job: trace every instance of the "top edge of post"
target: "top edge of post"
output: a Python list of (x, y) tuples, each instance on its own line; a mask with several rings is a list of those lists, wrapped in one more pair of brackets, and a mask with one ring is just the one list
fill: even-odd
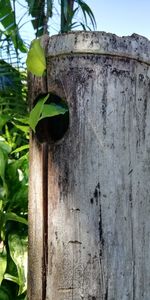
[(145, 37), (134, 33), (130, 36), (124, 36), (120, 37), (115, 34), (98, 31), (75, 31), (64, 34), (60, 34), (49, 37), (47, 53), (47, 57), (52, 57), (61, 55), (78, 54), (87, 54), (108, 55), (121, 57), (134, 59), (147, 64), (150, 65), (150, 41)]

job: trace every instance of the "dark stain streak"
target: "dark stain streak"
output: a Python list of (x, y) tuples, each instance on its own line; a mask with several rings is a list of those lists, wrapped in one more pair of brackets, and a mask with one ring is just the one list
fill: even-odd
[(105, 293), (105, 297), (104, 300), (108, 300), (108, 287), (107, 285)]
[(101, 197), (100, 184), (101, 183), (98, 183), (95, 190), (96, 192), (97, 200), (99, 203), (99, 231), (100, 247), (100, 253), (99, 251), (100, 259), (103, 255), (103, 249), (104, 245), (103, 230), (102, 215)]
[(75, 240), (74, 241), (70, 241), (67, 243), (78, 244), (82, 244), (82, 242)]
[(94, 202), (93, 198), (90, 199), (91, 204), (95, 203)]
[(65, 162), (63, 168), (60, 173), (58, 180), (58, 184), (60, 189), (60, 202), (63, 197), (64, 199), (67, 194), (68, 196), (69, 180), (69, 167), (67, 162)]
[(56, 230), (55, 235), (57, 241), (58, 239), (58, 234)]
[[(99, 234), (101, 245), (104, 246), (103, 230), (102, 223), (102, 214), (101, 203), (100, 203), (99, 218)], [(102, 257), (102, 253), (99, 253), (101, 254), (100, 257), (101, 255)], [(103, 250), (99, 251), (101, 252)]]
[(133, 169), (131, 169), (128, 173), (129, 176), (133, 171)]
[(96, 300), (96, 297), (94, 296), (88, 295), (88, 300)]
[[(102, 213), (101, 200), (101, 196), (100, 183), (98, 182), (96, 186), (94, 191), (93, 196), (90, 200), (91, 204), (94, 204), (94, 199), (97, 206), (98, 204), (99, 206), (99, 222), (98, 226), (99, 232), (100, 246), (100, 250), (99, 254), (101, 258), (103, 254), (103, 251), (104, 241), (103, 234)], [(106, 197), (105, 193), (104, 196), (105, 197)]]
[(93, 194), (93, 196), (90, 200), (91, 204), (95, 203), (94, 202), (95, 199), (96, 205), (98, 205), (98, 202), (101, 195), (100, 187), (100, 183), (98, 183)]
[(108, 68), (105, 68), (104, 72), (103, 73), (104, 78), (103, 87), (102, 105), (101, 112), (102, 110), (103, 126), (103, 134), (106, 135), (106, 129), (107, 113), (107, 76)]
[(147, 95), (144, 100), (144, 108), (143, 121), (143, 140), (145, 140), (145, 134), (146, 122), (147, 108)]
[(129, 201), (131, 205), (131, 208), (133, 206), (133, 202), (132, 191), (132, 182), (130, 179), (129, 192)]
[(44, 143), (42, 146), (42, 156), (43, 172), (42, 176), (43, 186), (43, 251), (42, 270), (43, 275), (42, 280), (42, 300), (44, 300), (46, 297), (47, 283), (46, 277), (47, 279), (47, 275), (48, 257), (48, 147), (47, 143)]
[(58, 291), (66, 291), (64, 292), (69, 291), (75, 289), (73, 287), (69, 287), (67, 288), (58, 288)]

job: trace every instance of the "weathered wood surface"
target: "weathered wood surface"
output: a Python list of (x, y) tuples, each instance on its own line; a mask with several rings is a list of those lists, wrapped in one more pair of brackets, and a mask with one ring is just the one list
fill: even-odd
[[(45, 233), (45, 224), (44, 220), (45, 214), (45, 206), (44, 202), (46, 194), (45, 189), (46, 170), (44, 170), (46, 155), (45, 156), (46, 148), (45, 144), (40, 144), (37, 139), (35, 135), (31, 132), (30, 141), (30, 152), (29, 163), (30, 167), (29, 186), (29, 205), (28, 209), (29, 229), (29, 243), (28, 280), (28, 298), (34, 300), (39, 300), (43, 299), (45, 282), (44, 284), (45, 272), (45, 257), (44, 253)], [(28, 82), (29, 91), (28, 92), (29, 96), (30, 106), (33, 107), (34, 101), (39, 95), (47, 93), (47, 80), (46, 76), (37, 78), (35, 76), (29, 75)], [(48, 36), (43, 36), (42, 42), (45, 49), (48, 41)]]
[(136, 35), (120, 38), (113, 35), (99, 32), (93, 33), (80, 33), (50, 37), (47, 58), (47, 87), (49, 92), (54, 92), (60, 96), (65, 97), (69, 106), (70, 116), (70, 127), (60, 142), (49, 144), (48, 163), (47, 232), (46, 253), (47, 253), (46, 282), (44, 287), (43, 298), (38, 290), (42, 285), (40, 262), (37, 269), (36, 261), (30, 258), (39, 251), (41, 259), (43, 249), (42, 234), (42, 229), (38, 230), (43, 221), (41, 210), (34, 209), (42, 204), (42, 195), (36, 198), (36, 192), (41, 184), (41, 158), (36, 156), (37, 168), (33, 165), (34, 152), (41, 151), (38, 147), (31, 145), (31, 168), (30, 183), (32, 187), (30, 193), (30, 205), (31, 213), (30, 228), (30, 257), (29, 268), (31, 276), (31, 282), (29, 282), (30, 300), (135, 300), (150, 300), (150, 65), (150, 42), (146, 39)]

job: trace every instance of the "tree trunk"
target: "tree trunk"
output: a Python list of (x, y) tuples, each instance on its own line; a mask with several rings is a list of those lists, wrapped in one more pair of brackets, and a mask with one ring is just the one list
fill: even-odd
[[(145, 38), (134, 34), (130, 37), (119, 37), (101, 32), (80, 32), (50, 37), (47, 53), (47, 90), (66, 100), (68, 104), (70, 120), (68, 129), (60, 140), (48, 142), (48, 168), (44, 166), (46, 183), (42, 182), (41, 164), (42, 147), (35, 137), (32, 141), (31, 147), (30, 206), (30, 225), (29, 232), (30, 236), (29, 267), (29, 292), (30, 300), (127, 300), (150, 300), (150, 151), (150, 42)], [(37, 192), (42, 189), (42, 183), (46, 194)], [(45, 275), (43, 286), (41, 274)], [(42, 205), (46, 205), (46, 209), (42, 210)], [(45, 264), (40, 263), (46, 257)], [(39, 291), (39, 286), (42, 290), (42, 297)], [(51, 135), (52, 126), (48, 134)], [(38, 265), (39, 256), (41, 260)]]

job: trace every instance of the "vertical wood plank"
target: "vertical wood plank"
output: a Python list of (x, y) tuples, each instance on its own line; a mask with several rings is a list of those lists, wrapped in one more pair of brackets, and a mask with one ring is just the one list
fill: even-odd
[[(45, 299), (45, 252), (44, 248), (45, 240), (45, 222), (44, 218), (45, 214), (45, 199), (46, 197), (47, 183), (45, 187), (45, 183), (47, 182), (47, 171), (45, 167), (47, 159), (46, 152), (46, 145), (39, 143), (36, 136), (32, 132), (30, 136), (30, 155), (29, 162), (30, 166), (29, 189), (29, 209), (28, 207), (29, 214), (29, 250), (28, 293), (28, 298), (34, 300), (32, 299), (40, 300)], [(46, 76), (40, 77), (38, 78), (29, 74), (29, 98), (30, 106), (33, 107), (34, 101), (39, 95), (47, 93), (47, 80)], [(42, 39), (42, 43), (45, 50), (47, 45), (48, 37), (44, 36)]]

